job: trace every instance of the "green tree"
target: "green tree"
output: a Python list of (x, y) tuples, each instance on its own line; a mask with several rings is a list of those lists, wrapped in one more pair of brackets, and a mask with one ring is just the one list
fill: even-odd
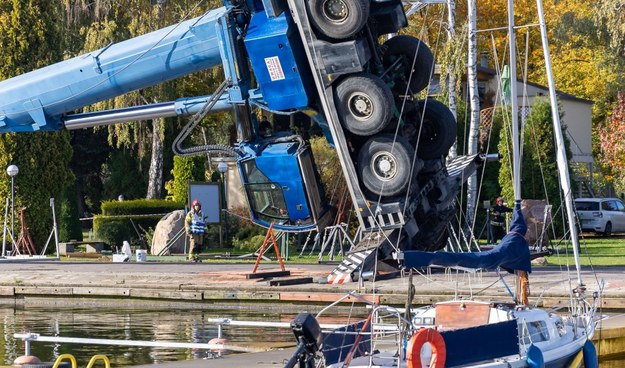
[(103, 182), (103, 199), (116, 199), (119, 195), (123, 195), (128, 199), (136, 199), (143, 198), (145, 194), (145, 189), (147, 180), (147, 176), (145, 172), (140, 171), (140, 167), (137, 163), (137, 158), (131, 150), (112, 150), (102, 170)]
[(99, 204), (103, 198), (103, 164), (106, 162), (111, 150), (107, 143), (107, 133), (106, 129), (100, 128), (91, 128), (87, 129), (74, 130), (70, 132), (71, 136), (71, 144), (73, 148), (73, 154), (70, 163), (70, 167), (76, 178), (75, 189), (78, 212), (81, 216), (87, 213), (99, 212)]
[(82, 229), (80, 221), (80, 215), (76, 199), (76, 189), (75, 185), (71, 185), (65, 190), (58, 206), (59, 210), (58, 217), (58, 233), (59, 241), (63, 241), (76, 240), (81, 241), (83, 240), (82, 233)]
[[(72, 154), (68, 132), (54, 133), (36, 132), (32, 133), (6, 134), (0, 136), (0, 167), (6, 167), (10, 164), (16, 164), (20, 170), (19, 174), (15, 179), (16, 209), (26, 208), (25, 219), (36, 246), (40, 249), (45, 242), (52, 226), (52, 218), (49, 204), (51, 197), (60, 199), (64, 190), (73, 178), (68, 166)], [(0, 35), (0, 47), (6, 55), (0, 65), (0, 78), (5, 79), (43, 66), (62, 59), (60, 29), (57, 20), (62, 17), (59, 11), (58, 3), (45, 0), (13, 0), (0, 2), (0, 21), (4, 28)], [(7, 198), (10, 191), (10, 183), (4, 180), (0, 185), (0, 195)]]
[[(550, 103), (545, 100), (536, 100), (527, 118), (523, 135), (521, 169), (521, 199), (546, 199), (553, 206), (552, 214), (560, 210), (562, 202), (558, 168), (556, 160), (556, 147), (553, 132), (552, 116)], [(502, 194), (511, 204), (514, 198), (512, 176), (512, 143), (510, 126), (508, 124), (502, 131), (502, 137), (499, 145), (499, 149), (503, 156), (502, 163), (499, 174), (499, 178), (502, 188)], [(571, 158), (570, 144), (566, 136), (566, 127), (562, 126), (562, 133), (565, 138), (564, 143), (567, 157)], [(560, 219), (554, 217), (554, 222), (561, 231), (562, 225)]]
[(173, 178), (170, 194), (176, 202), (188, 203), (188, 188), (189, 182), (196, 181), (205, 181), (204, 156), (184, 157), (175, 156), (174, 159)]

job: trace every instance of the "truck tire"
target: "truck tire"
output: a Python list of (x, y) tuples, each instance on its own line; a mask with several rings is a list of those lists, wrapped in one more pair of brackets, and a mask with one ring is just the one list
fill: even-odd
[(309, 0), (307, 4), (312, 24), (318, 32), (329, 38), (339, 40), (349, 38), (353, 36), (363, 28), (369, 16), (369, 0)]
[(345, 129), (354, 134), (362, 136), (370, 136), (383, 130), (388, 124), (393, 115), (393, 106), (394, 102), (391, 90), (382, 80), (375, 76), (370, 74), (361, 73), (349, 76), (338, 83), (335, 89), (335, 103), (341, 123)]
[(371, 138), (362, 146), (358, 154), (358, 173), (362, 182), (366, 189), (376, 195), (385, 196), (394, 196), (403, 193), (408, 189), (410, 182), (410, 175), (413, 159), (415, 159), (415, 153), (408, 141), (401, 137), (398, 137), (394, 140), (393, 136), (387, 135), (379, 135)]
[(420, 109), (423, 115), (421, 126), (421, 130), (417, 147), (418, 156), (424, 159), (434, 159), (446, 155), (456, 139), (456, 121), (453, 115), (447, 106), (440, 102), (432, 99), (419, 101)]
[(409, 94), (413, 95), (424, 89), (429, 83), (434, 64), (434, 58), (429, 47), (415, 37), (404, 35), (393, 37), (384, 43), (386, 50), (384, 51), (383, 62), (385, 69), (392, 68), (391, 75), (394, 82), (393, 92), (402, 95), (406, 93), (406, 88), (409, 87)]

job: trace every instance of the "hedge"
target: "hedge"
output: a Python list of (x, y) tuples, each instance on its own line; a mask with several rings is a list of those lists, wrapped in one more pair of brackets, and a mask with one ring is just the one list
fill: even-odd
[[(144, 231), (155, 228), (157, 224), (164, 215), (173, 211), (184, 209), (184, 204), (180, 202), (161, 200), (154, 200), (138, 199), (140, 200), (116, 201), (102, 202), (102, 214), (94, 216), (94, 220), (93, 224), (96, 237), (112, 246), (121, 246), (123, 240), (127, 240), (131, 242), (138, 242), (144, 235)], [(137, 227), (137, 231), (133, 228), (133, 223)]]

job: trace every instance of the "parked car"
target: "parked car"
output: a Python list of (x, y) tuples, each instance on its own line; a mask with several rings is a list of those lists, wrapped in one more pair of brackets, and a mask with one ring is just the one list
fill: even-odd
[(625, 232), (625, 206), (621, 200), (617, 198), (579, 198), (574, 201), (582, 232), (590, 231), (605, 236), (609, 236), (614, 232)]

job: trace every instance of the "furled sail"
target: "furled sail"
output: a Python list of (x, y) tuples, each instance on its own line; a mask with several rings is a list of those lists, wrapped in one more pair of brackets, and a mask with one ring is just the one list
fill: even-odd
[(509, 231), (498, 245), (490, 251), (462, 253), (442, 252), (404, 251), (404, 263), (406, 267), (413, 268), (419, 268), (434, 265), (449, 267), (456, 266), (478, 269), (494, 269), (500, 267), (510, 272), (517, 270), (531, 272), (531, 264), (529, 246), (524, 236), (527, 231), (527, 225), (521, 211), (521, 203), (519, 199), (515, 203), (511, 227)]

